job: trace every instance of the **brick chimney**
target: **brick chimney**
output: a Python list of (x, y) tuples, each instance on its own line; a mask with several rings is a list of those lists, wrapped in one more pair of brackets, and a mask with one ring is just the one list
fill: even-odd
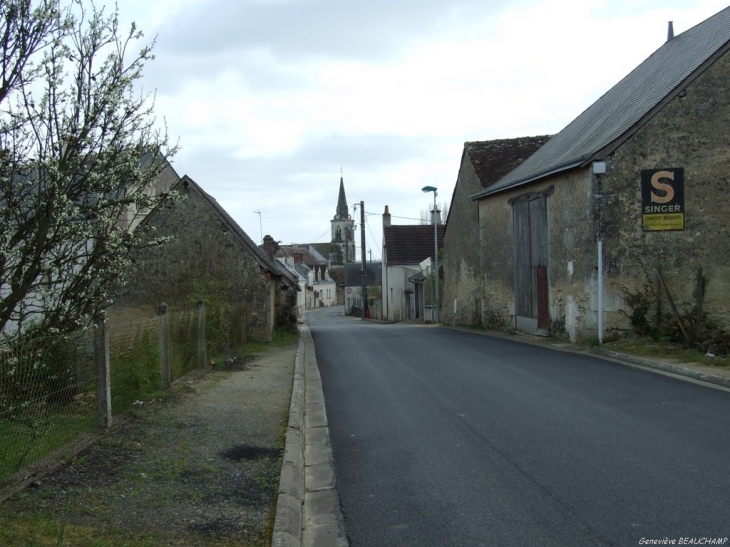
[(263, 239), (263, 244), (264, 250), (268, 256), (273, 257), (275, 250), (275, 241), (271, 236), (267, 234)]
[(391, 216), (389, 212), (389, 206), (385, 204), (385, 209), (382, 217), (383, 221), (383, 226), (390, 226), (391, 224)]

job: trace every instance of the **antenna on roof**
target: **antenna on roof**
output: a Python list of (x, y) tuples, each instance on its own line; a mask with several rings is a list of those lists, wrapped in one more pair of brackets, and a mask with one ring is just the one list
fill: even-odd
[(672, 40), (674, 38), (673, 21), (669, 21), (668, 23), (668, 27), (667, 42)]

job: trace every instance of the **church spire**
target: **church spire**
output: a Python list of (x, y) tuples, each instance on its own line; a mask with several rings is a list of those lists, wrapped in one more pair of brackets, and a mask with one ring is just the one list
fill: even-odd
[(347, 202), (345, 194), (343, 179), (341, 175), (337, 208), (335, 218), (343, 219), (347, 219), (349, 218)]

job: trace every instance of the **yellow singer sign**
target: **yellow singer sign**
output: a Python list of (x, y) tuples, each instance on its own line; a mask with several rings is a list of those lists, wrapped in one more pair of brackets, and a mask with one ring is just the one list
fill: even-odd
[(685, 226), (684, 195), (684, 183), (683, 168), (669, 168), (665, 169), (641, 170), (642, 224), (644, 231), (684, 230)]

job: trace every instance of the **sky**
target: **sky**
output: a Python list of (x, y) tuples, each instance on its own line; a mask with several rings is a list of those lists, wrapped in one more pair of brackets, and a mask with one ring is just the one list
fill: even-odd
[(380, 259), (383, 209), (388, 204), (394, 224), (416, 224), (433, 202), (433, 194), (422, 193), (423, 186), (438, 187), (438, 204), (450, 204), (465, 142), (557, 133), (666, 41), (668, 20), (677, 35), (727, 7), (721, 0), (354, 0), (117, 0), (120, 17), (125, 24), (135, 21), (145, 34), (145, 43), (155, 40), (155, 60), (146, 66), (141, 83), (145, 91), (155, 93), (155, 114), (181, 149), (171, 162), (180, 176), (188, 175), (217, 200), (256, 243), (267, 233), (282, 244), (328, 242), (342, 176), (350, 209), (358, 224), (356, 238), (359, 246), (361, 235), (359, 202), (365, 203), (367, 259)]

